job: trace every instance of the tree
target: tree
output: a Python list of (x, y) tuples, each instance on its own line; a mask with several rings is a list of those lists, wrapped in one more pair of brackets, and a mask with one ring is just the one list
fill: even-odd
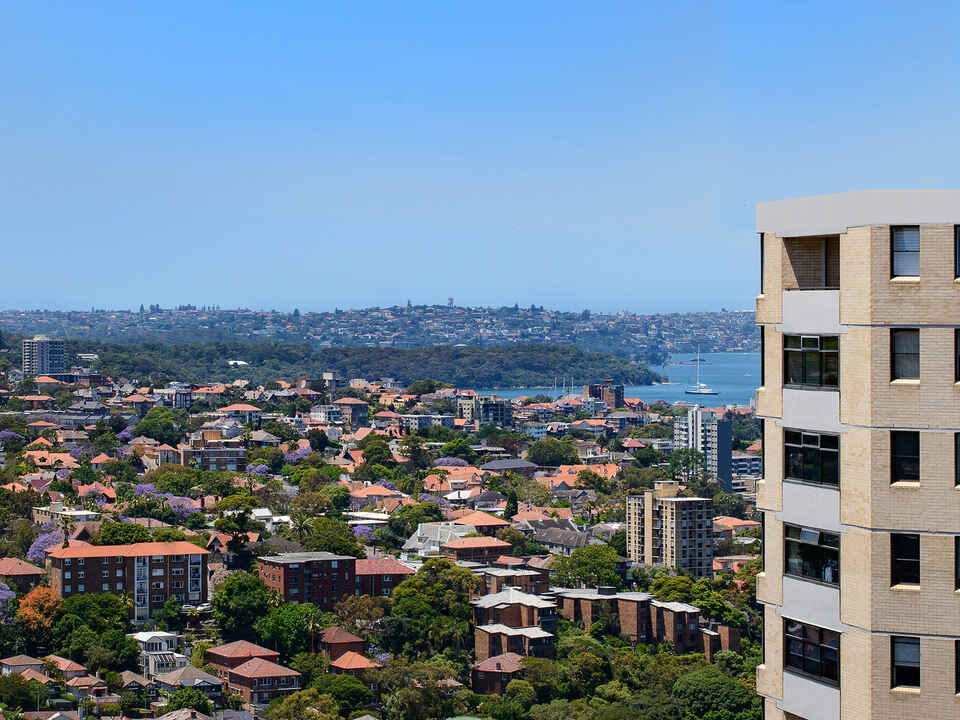
[(470, 444), (464, 437), (458, 437), (444, 444), (440, 451), (440, 457), (457, 457), (471, 464), (477, 458), (477, 453), (471, 449)]
[(318, 517), (311, 520), (309, 532), (304, 542), (305, 547), (311, 551), (323, 551), (341, 555), (351, 555), (358, 558), (363, 558), (367, 554), (357, 541), (351, 529), (346, 523), (328, 517)]
[(389, 601), (385, 598), (366, 595), (347, 595), (334, 606), (334, 612), (339, 621), (339, 625), (344, 629), (355, 634), (362, 635), (368, 633), (385, 614)]
[(30, 590), (20, 601), (16, 615), (33, 634), (37, 644), (44, 644), (49, 641), (50, 635), (55, 621), (59, 613), (63, 601), (52, 589), (46, 586), (39, 585)]
[(368, 440), (363, 447), (363, 456), (364, 464), (371, 465), (381, 465), (385, 466), (394, 465), (395, 461), (387, 443), (382, 437), (370, 434), (366, 437), (374, 439)]
[(703, 474), (706, 468), (704, 456), (700, 451), (690, 448), (681, 448), (671, 452), (668, 459), (670, 469), (673, 479), (688, 484)]
[(215, 590), (213, 601), (213, 614), (219, 625), (225, 640), (229, 641), (243, 639), (252, 641), (256, 639), (254, 625), (259, 618), (267, 615), (269, 609), (267, 588), (259, 578), (247, 572), (240, 571), (231, 575)]
[(311, 686), (322, 694), (331, 696), (336, 700), (341, 714), (345, 716), (353, 711), (358, 710), (368, 704), (372, 698), (372, 693), (369, 688), (356, 678), (350, 675), (328, 674), (321, 674), (313, 680)]
[(611, 537), (608, 544), (610, 545), (619, 556), (625, 557), (627, 554), (626, 542), (627, 544), (627, 535), (625, 530), (621, 530), (614, 533)]
[(304, 629), (311, 621), (313, 617), (321, 614), (320, 610), (312, 604), (308, 603), (295, 604), (283, 602), (280, 606), (270, 609), (268, 613), (255, 622), (254, 628), (263, 644), (280, 652), (283, 659), (288, 660), (298, 653), (303, 652), (307, 649), (309, 638)]
[(469, 602), (473, 593), (479, 589), (481, 582), (474, 573), (458, 566), (446, 558), (431, 558), (414, 575), (407, 578), (394, 589), (392, 597), (396, 601), (405, 598), (424, 602), (438, 614), (460, 619), (467, 620), (472, 616)]
[(567, 464), (578, 464), (579, 458), (575, 449), (570, 443), (546, 436), (532, 444), (526, 455), (527, 460), (541, 466), (557, 466)]
[(179, 628), (180, 622), (180, 603), (175, 596), (171, 595), (159, 610), (154, 613), (153, 619), (162, 630), (174, 630)]
[(116, 522), (109, 520), (105, 520), (91, 540), (93, 545), (126, 545), (136, 543), (148, 542), (152, 539), (150, 530), (143, 526), (132, 522)]
[(306, 492), (302, 491), (295, 497), (290, 506), (291, 514), (302, 514), (308, 518), (316, 517), (325, 513), (332, 505), (329, 495), (318, 491)]
[(407, 434), (400, 440), (400, 451), (405, 457), (409, 458), (414, 469), (425, 469), (430, 467), (431, 459), (430, 453), (424, 448), (422, 439), (417, 434)]
[(744, 499), (741, 495), (734, 493), (721, 492), (716, 493), (713, 497), (714, 511), (715, 516), (725, 515), (740, 518), (744, 518), (746, 511), (746, 503)]
[(182, 421), (183, 413), (170, 408), (159, 406), (153, 406), (134, 429), (134, 433), (155, 439), (159, 442), (175, 446), (178, 442), (183, 433), (179, 426)]
[(338, 704), (334, 698), (328, 695), (322, 695), (314, 687), (288, 695), (270, 704), (264, 715), (267, 720), (336, 720), (340, 717)]
[(448, 691), (444, 681), (454, 677), (452, 670), (438, 663), (411, 662), (405, 658), (397, 658), (388, 666), (371, 674), (379, 686), (383, 697), (383, 714), (386, 720), (427, 720), (447, 718), (461, 713), (467, 708), (458, 704), (458, 697)]
[(324, 431), (315, 428), (308, 431), (306, 436), (310, 444), (312, 451), (321, 452), (329, 445), (329, 439), (327, 435)]
[(740, 683), (726, 675), (715, 665), (687, 673), (679, 677), (673, 687), (672, 694), (682, 709), (685, 717), (710, 718), (721, 720), (732, 718), (747, 720), (759, 720), (761, 715), (759, 698)]
[(202, 691), (192, 687), (181, 687), (172, 695), (164, 710), (166, 712), (171, 712), (178, 709), (187, 708), (195, 710), (200, 713), (207, 715), (212, 715), (213, 709), (211, 702)]
[(621, 578), (617, 571), (619, 556), (611, 546), (604, 544), (599, 545), (590, 545), (574, 550), (570, 556), (560, 556), (553, 566), (554, 577), (560, 586), (577, 588), (582, 587), (594, 587), (602, 585), (621, 586)]

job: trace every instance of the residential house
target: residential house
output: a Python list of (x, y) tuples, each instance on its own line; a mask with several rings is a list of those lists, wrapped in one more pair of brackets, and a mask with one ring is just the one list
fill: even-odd
[(330, 663), (330, 672), (337, 674), (348, 674), (361, 679), (365, 672), (381, 667), (380, 663), (369, 659), (358, 653), (353, 651), (346, 651)]
[(347, 652), (362, 653), (366, 644), (363, 639), (336, 626), (332, 626), (323, 630), (320, 637), (320, 651), (330, 663)]
[(154, 678), (160, 689), (172, 694), (181, 688), (193, 688), (198, 690), (218, 704), (223, 692), (223, 681), (216, 677), (189, 664), (181, 668), (171, 672), (159, 675)]
[(44, 663), (42, 660), (29, 656), (23, 654), (0, 659), (0, 675), (8, 675), (19, 674), (28, 669), (41, 673), (44, 673)]
[(368, 404), (361, 400), (351, 397), (344, 397), (333, 402), (333, 404), (343, 409), (344, 415), (349, 422), (350, 426), (353, 431), (368, 424)]
[(431, 522), (418, 524), (417, 530), (404, 544), (401, 549), (403, 557), (425, 557), (438, 555), (442, 545), (454, 539), (463, 537), (478, 532), (475, 527), (457, 522)]
[(472, 688), (475, 693), (484, 694), (503, 695), (510, 680), (520, 677), (524, 669), (522, 656), (512, 651), (498, 655), (489, 657), (473, 665), (471, 669)]
[(440, 548), (442, 554), (455, 561), (471, 561), (485, 563), (490, 563), (504, 553), (510, 550), (511, 544), (496, 538), (483, 536), (484, 537), (459, 537), (442, 544)]
[(300, 690), (300, 673), (296, 671), (261, 657), (248, 659), (242, 664), (228, 671), (228, 687), (233, 693), (241, 695), (246, 703), (257, 705), (267, 705), (275, 698)]
[(0, 558), (0, 580), (13, 587), (18, 592), (23, 594), (40, 583), (43, 575), (42, 569), (17, 558)]
[(88, 674), (87, 668), (72, 660), (56, 655), (49, 655), (42, 659), (47, 663), (52, 664), (63, 677), (65, 681), (78, 677), (84, 676)]
[(179, 638), (177, 634), (164, 631), (141, 631), (127, 636), (135, 641), (140, 649), (140, 653), (138, 662), (141, 674), (147, 678), (151, 678), (177, 670), (189, 664), (189, 660), (185, 655), (178, 652)]
[(252, 659), (263, 659), (273, 662), (279, 660), (279, 652), (265, 648), (245, 640), (240, 640), (207, 649), (205, 655), (205, 662), (216, 668), (218, 675), (224, 680), (228, 679), (229, 672)]
[(356, 576), (357, 588), (362, 595), (378, 596), (376, 595), (390, 596), (393, 589), (409, 576), (413, 575), (415, 571), (392, 558), (380, 557), (360, 559), (356, 560)]

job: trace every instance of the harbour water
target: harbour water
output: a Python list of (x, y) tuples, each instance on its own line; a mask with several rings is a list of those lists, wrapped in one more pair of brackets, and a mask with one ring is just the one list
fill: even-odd
[[(715, 406), (735, 404), (746, 405), (750, 403), (760, 379), (760, 355), (756, 352), (739, 353), (706, 353), (701, 355), (700, 380), (716, 391), (718, 395), (685, 395), (685, 388), (696, 384), (696, 355), (684, 354), (672, 355), (667, 366), (651, 366), (652, 370), (669, 379), (669, 383), (649, 386), (625, 386), (625, 396), (639, 398), (649, 403), (657, 401), (674, 402), (683, 400), (705, 406)], [(540, 394), (557, 397), (563, 394), (563, 388), (522, 388), (478, 391), (484, 394), (493, 394), (507, 398)], [(574, 385), (572, 391), (579, 393), (583, 385)]]

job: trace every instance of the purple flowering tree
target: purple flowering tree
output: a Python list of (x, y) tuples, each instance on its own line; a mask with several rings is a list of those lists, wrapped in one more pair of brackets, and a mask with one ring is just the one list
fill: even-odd
[(248, 473), (259, 476), (264, 476), (270, 474), (270, 469), (267, 465), (263, 464), (257, 464), (247, 468)]
[(367, 543), (372, 543), (374, 536), (372, 529), (366, 525), (358, 525), (353, 528), (353, 533), (355, 537), (362, 542)]
[(455, 457), (442, 457), (435, 460), (433, 464), (436, 466), (450, 466), (465, 467), (469, 465), (465, 460)]
[(0, 582), (0, 621), (6, 620), (11, 602), (16, 599), (16, 594), (5, 582)]
[(117, 434), (117, 438), (122, 442), (129, 442), (133, 437), (134, 426), (129, 426), (124, 428), (121, 432)]
[(59, 530), (41, 533), (31, 545), (26, 554), (26, 558), (31, 562), (41, 564), (45, 562), (46, 558), (45, 551), (52, 547), (62, 545), (64, 538), (63, 532)]
[(135, 492), (136, 496), (151, 495), (156, 495), (156, 490), (154, 485), (149, 483), (135, 485)]

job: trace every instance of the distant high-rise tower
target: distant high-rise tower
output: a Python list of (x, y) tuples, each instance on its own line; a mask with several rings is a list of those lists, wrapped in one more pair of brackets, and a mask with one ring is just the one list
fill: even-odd
[(31, 339), (23, 339), (22, 344), (22, 369), (25, 376), (30, 377), (40, 375), (46, 375), (61, 374), (66, 372), (66, 357), (64, 339), (52, 339), (43, 335), (38, 335)]
[(692, 406), (685, 418), (677, 418), (674, 422), (674, 449), (688, 448), (697, 450), (703, 454), (707, 471), (716, 476), (725, 491), (730, 492), (732, 485), (731, 461), (732, 457), (732, 424), (730, 420), (718, 418), (713, 412), (704, 410), (697, 406)]

